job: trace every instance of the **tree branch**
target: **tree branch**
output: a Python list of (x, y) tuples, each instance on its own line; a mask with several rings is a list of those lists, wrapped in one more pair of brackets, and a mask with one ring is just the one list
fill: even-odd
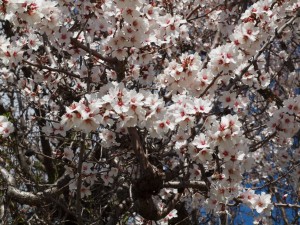
[(164, 187), (167, 188), (173, 188), (177, 189), (186, 188), (192, 188), (197, 189), (204, 192), (207, 192), (208, 190), (206, 183), (203, 181), (189, 181), (185, 182), (175, 181), (169, 181), (171, 182), (164, 183)]
[(71, 77), (72, 77), (80, 79), (82, 78), (80, 76), (73, 73), (67, 71), (63, 69), (59, 69), (46, 66), (39, 64), (35, 64), (26, 60), (23, 60), (23, 62), (27, 64), (38, 68), (42, 70), (43, 69), (44, 69), (55, 72), (62, 73), (63, 73)]
[(177, 193), (176, 195), (168, 204), (159, 214), (160, 219), (162, 219), (166, 217), (175, 207), (175, 205), (179, 202), (182, 195), (182, 191), (181, 193)]
[(125, 69), (126, 63), (125, 61), (121, 61), (116, 58), (109, 57), (105, 57), (96, 51), (97, 50), (92, 49), (85, 45), (81, 43), (81, 42), (74, 38), (71, 38), (71, 44), (75, 45), (74, 46), (82, 49), (91, 55), (92, 55), (97, 58), (102, 60), (107, 63), (108, 63), (109, 67), (116, 71), (117, 75), (117, 81), (120, 82), (125, 78)]
[(250, 146), (249, 150), (250, 152), (254, 152), (260, 148), (266, 143), (276, 136), (277, 132), (276, 131), (274, 132), (263, 140), (257, 143), (256, 143), (251, 146)]
[(87, 52), (99, 59), (103, 60), (105, 62), (113, 64), (118, 62), (118, 60), (116, 58), (106, 57), (103, 56), (95, 50), (91, 49), (87, 46), (81, 43), (81, 42), (74, 38), (71, 38), (71, 44), (77, 47), (82, 49)]
[(4, 167), (0, 165), (0, 171), (3, 178), (7, 183), (7, 190), (6, 194), (17, 202), (23, 204), (38, 206), (40, 206), (48, 202), (49, 202), (49, 198), (46, 196), (52, 196), (60, 194), (64, 189), (69, 182), (70, 181), (70, 177), (68, 176), (64, 176), (59, 179), (53, 186), (54, 187), (45, 190), (45, 191), (34, 194), (33, 193), (19, 190), (16, 186), (17, 185), (15, 179)]
[(300, 205), (292, 204), (277, 203), (274, 203), (274, 206), (277, 207), (292, 208), (296, 208), (300, 209)]
[(150, 164), (147, 158), (143, 147), (142, 142), (136, 128), (132, 127), (128, 127), (130, 128), (127, 128), (130, 138), (131, 139), (134, 152), (139, 160), (140, 165), (141, 163), (142, 170), (146, 170), (149, 166)]

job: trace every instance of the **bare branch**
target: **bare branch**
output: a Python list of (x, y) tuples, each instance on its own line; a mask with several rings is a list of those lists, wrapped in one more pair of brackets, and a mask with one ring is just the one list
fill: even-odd
[(194, 188), (204, 192), (207, 192), (208, 190), (206, 183), (203, 181), (189, 181), (185, 182), (173, 181), (169, 181), (171, 182), (164, 183), (164, 187), (169, 188), (174, 188), (178, 189), (183, 188)]
[(51, 71), (65, 74), (71, 77), (77, 78), (80, 79), (82, 78), (80, 76), (70, 72), (63, 69), (58, 69), (54, 68), (39, 64), (35, 64), (26, 60), (23, 60), (23, 62), (29, 65), (36, 67), (40, 69), (45, 69)]
[(274, 206), (279, 207), (289, 208), (293, 208), (300, 209), (300, 205), (292, 204), (277, 203), (274, 203)]
[(118, 60), (115, 58), (105, 57), (101, 55), (101, 54), (94, 50), (89, 48), (89, 47), (81, 43), (81, 42), (74, 38), (71, 38), (71, 44), (72, 44), (77, 47), (82, 49), (87, 52), (90, 53), (97, 58), (103, 60), (105, 62), (110, 63), (114, 64), (112, 63), (117, 63)]
[(45, 190), (45, 191), (34, 194), (33, 193), (19, 190), (16, 186), (17, 185), (14, 176), (9, 173), (4, 167), (0, 165), (0, 171), (3, 178), (7, 183), (7, 190), (6, 194), (17, 202), (20, 203), (30, 205), (39, 206), (44, 204), (50, 200), (47, 196), (54, 196), (60, 194), (66, 186), (70, 180), (69, 176), (64, 176), (59, 179), (53, 186), (54, 187)]

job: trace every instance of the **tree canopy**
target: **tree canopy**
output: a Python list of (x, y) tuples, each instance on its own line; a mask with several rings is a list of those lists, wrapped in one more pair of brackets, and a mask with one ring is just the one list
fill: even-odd
[(1, 0), (0, 6), (0, 219), (3, 224), (162, 224), (247, 224), (247, 220), (257, 224), (298, 224), (300, 203), (300, 66), (300, 0), (88, 0)]

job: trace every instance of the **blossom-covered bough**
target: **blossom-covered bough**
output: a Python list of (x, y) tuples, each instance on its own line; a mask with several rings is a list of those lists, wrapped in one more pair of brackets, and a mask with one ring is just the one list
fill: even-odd
[(0, 7), (1, 30), (0, 43), (1, 72), (0, 87), (0, 159), (1, 203), (0, 218), (3, 223), (26, 221), (33, 224), (215, 224), (242, 223), (244, 210), (251, 214), (255, 224), (271, 224), (272, 220), (286, 224), (299, 223), (300, 153), (300, 105), (299, 42), (300, 2), (296, 0), (254, 0), (248, 1), (220, 0), (159, 0), (155, 1), (137, 0), (52, 0), (2, 0)]

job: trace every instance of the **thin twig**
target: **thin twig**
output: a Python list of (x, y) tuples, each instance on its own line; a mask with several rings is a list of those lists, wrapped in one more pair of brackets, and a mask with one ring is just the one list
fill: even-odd
[(77, 170), (78, 176), (77, 184), (76, 197), (76, 212), (78, 224), (81, 225), (83, 224), (81, 214), (81, 196), (82, 178), (82, 170), (83, 158), (85, 150), (85, 140), (86, 134), (83, 133), (82, 136), (81, 145), (79, 154), (79, 158)]
[(266, 187), (276, 183), (280, 180), (284, 178), (291, 173), (294, 169), (300, 165), (300, 162), (296, 164), (291, 167), (287, 172), (280, 176), (275, 180), (269, 182), (259, 187), (256, 187), (252, 188), (253, 190), (262, 189)]
[(77, 78), (80, 79), (82, 78), (80, 76), (73, 73), (67, 71), (63, 69), (59, 69), (53, 68), (39, 64), (35, 64), (25, 60), (23, 60), (23, 62), (29, 65), (36, 67), (40, 69), (44, 69), (55, 72), (63, 73), (71, 77)]

